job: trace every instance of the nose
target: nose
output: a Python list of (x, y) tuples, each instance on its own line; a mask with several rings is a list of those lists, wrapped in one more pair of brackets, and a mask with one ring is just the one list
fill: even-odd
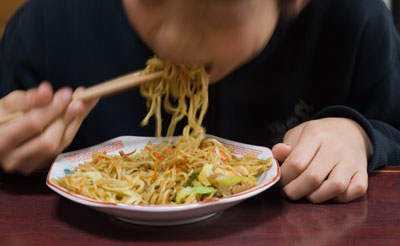
[(201, 29), (197, 26), (195, 21), (190, 19), (190, 16), (180, 15), (173, 15), (171, 14), (169, 18), (161, 23), (156, 31), (155, 42), (156, 40), (155, 49), (156, 53), (160, 56), (175, 63), (194, 63), (197, 59), (198, 61), (203, 40)]

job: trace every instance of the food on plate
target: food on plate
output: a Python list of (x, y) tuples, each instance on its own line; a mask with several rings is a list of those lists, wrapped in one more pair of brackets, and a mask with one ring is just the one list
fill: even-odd
[(75, 193), (83, 195), (99, 201), (130, 204), (145, 204), (162, 205), (185, 204), (209, 200), (238, 193), (256, 186), (258, 182), (256, 177), (270, 168), (272, 164), (271, 158), (262, 161), (251, 155), (246, 155), (240, 158), (233, 155), (229, 149), (213, 138), (204, 139), (199, 146), (194, 146), (192, 141), (182, 137), (174, 142), (163, 142), (156, 144), (149, 143), (142, 150), (128, 153), (121, 152), (116, 155), (108, 155), (104, 153), (93, 152), (92, 160), (78, 165), (72, 173), (53, 182)]
[[(257, 177), (272, 167), (272, 159), (261, 160), (250, 154), (238, 157), (233, 154), (230, 148), (213, 138), (206, 138), (202, 122), (208, 106), (208, 76), (202, 66), (188, 66), (171, 64), (155, 57), (148, 61), (144, 73), (150, 73), (156, 71), (165, 71), (162, 79), (148, 82), (140, 86), (141, 94), (146, 98), (149, 111), (147, 115), (143, 120), (142, 125), (146, 125), (151, 117), (155, 116), (157, 122), (156, 129), (157, 143), (149, 143), (143, 148), (126, 153), (122, 152), (116, 155), (109, 155), (105, 153), (93, 152), (91, 161), (85, 162), (78, 165), (73, 172), (59, 179), (52, 179), (53, 182), (71, 191), (100, 201), (116, 203), (133, 204), (167, 205), (186, 204), (229, 196), (253, 188), (258, 184)], [(161, 109), (163, 105), (166, 112), (172, 115), (171, 121), (165, 138), (161, 139)], [(176, 141), (172, 140), (176, 125), (185, 116), (188, 122), (181, 135)]]

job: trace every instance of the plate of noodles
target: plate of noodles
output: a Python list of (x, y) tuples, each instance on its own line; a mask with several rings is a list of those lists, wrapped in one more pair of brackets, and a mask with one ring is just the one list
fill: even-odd
[(180, 137), (167, 138), (125, 136), (116, 138), (97, 145), (76, 151), (60, 154), (52, 164), (47, 177), (47, 185), (53, 190), (62, 196), (73, 201), (93, 208), (122, 220), (139, 224), (156, 225), (172, 225), (190, 223), (202, 220), (212, 216), (218, 212), (224, 210), (264, 191), (274, 185), (280, 178), (279, 165), (268, 148), (240, 143), (210, 135), (206, 135), (197, 147), (191, 146), (186, 138)]
[[(73, 201), (93, 208), (125, 221), (141, 224), (156, 225), (170, 225), (190, 223), (205, 219), (217, 213), (264, 191), (276, 183), (280, 177), (279, 165), (268, 148), (239, 143), (207, 134), (202, 126), (202, 121), (208, 108), (208, 76), (203, 66), (172, 64), (155, 57), (148, 61), (144, 73), (163, 71), (163, 78), (141, 84), (140, 92), (147, 102), (148, 113), (141, 123), (146, 126), (150, 118), (154, 116), (156, 121), (156, 137), (141, 137), (127, 136), (119, 137), (91, 147), (59, 155), (51, 166), (47, 179), (47, 185), (56, 192)], [(161, 107), (172, 117), (165, 137), (161, 137)], [(184, 118), (188, 121), (180, 136), (174, 137), (177, 123)]]

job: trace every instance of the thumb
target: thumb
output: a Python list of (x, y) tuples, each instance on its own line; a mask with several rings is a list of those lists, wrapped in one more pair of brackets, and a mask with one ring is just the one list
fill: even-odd
[(272, 149), (272, 153), (275, 159), (276, 159), (280, 162), (284, 162), (284, 161), (288, 156), (292, 150), (292, 146), (287, 144), (281, 143), (277, 143), (279, 144), (274, 145)]

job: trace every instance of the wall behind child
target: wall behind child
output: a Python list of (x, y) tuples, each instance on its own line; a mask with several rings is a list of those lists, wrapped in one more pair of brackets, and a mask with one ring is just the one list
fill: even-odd
[(1, 37), (4, 31), (6, 25), (9, 19), (21, 5), (27, 1), (28, 0), (0, 0), (0, 37)]

